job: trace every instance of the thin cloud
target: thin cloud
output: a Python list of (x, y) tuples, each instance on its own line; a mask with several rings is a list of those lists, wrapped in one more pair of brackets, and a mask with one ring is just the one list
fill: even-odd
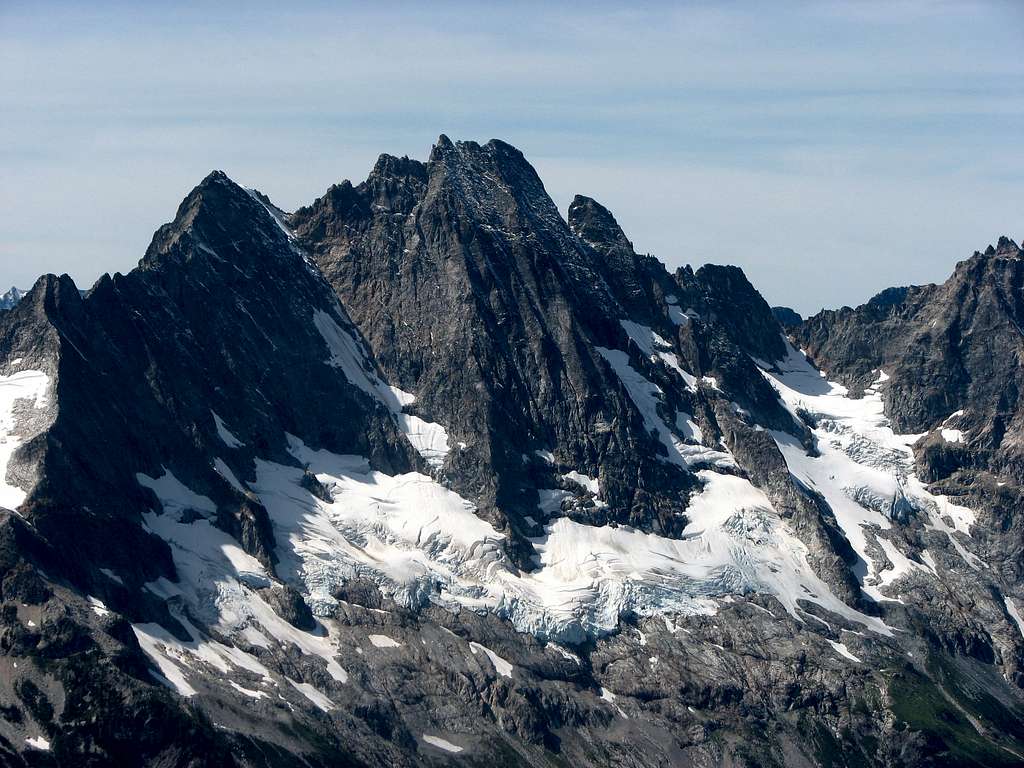
[(341, 178), (363, 179), (380, 151), (425, 158), (437, 133), (479, 140), (498, 137), (517, 145), (534, 161), (562, 209), (575, 191), (589, 193), (611, 206), (636, 242), (673, 265), (711, 260), (740, 262), (771, 300), (802, 308), (859, 301), (889, 283), (940, 279), (957, 259), (1014, 227), (1021, 208), (1019, 136), (1024, 134), (1024, 60), (1012, 55), (1024, 26), (1019, 5), (992, 3), (844, 3), (579, 5), (519, 4), (479, 12), (468, 3), (352, 5), (228, 3), (212, 8), (185, 4), (173, 16), (139, 3), (41, 5), (7, 2), (0, 11), (0, 220), (0, 282), (27, 284), (41, 271), (66, 271), (87, 286), (103, 271), (129, 269), (190, 187), (214, 167), (265, 191), (288, 209), (306, 203)]

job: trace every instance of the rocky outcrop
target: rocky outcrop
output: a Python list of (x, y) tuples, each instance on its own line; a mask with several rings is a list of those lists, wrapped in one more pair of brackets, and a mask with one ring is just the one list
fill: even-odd
[(801, 325), (803, 321), (803, 317), (794, 310), (788, 307), (781, 306), (771, 307), (773, 314), (778, 322), (787, 330)]

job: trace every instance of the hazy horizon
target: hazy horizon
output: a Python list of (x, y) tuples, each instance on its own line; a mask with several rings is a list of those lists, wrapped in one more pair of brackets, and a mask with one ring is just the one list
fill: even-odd
[(425, 159), (439, 133), (457, 140), (503, 139), (524, 151), (562, 212), (577, 192), (597, 199), (612, 211), (639, 252), (651, 252), (669, 266), (732, 263), (741, 266), (768, 301), (802, 311), (860, 303), (887, 286), (943, 281), (957, 262), (1006, 234), (1019, 242), (1024, 232), (1021, 141), (1024, 129), (1024, 62), (1015, 54), (1024, 25), (1024, 7), (1009, 3), (932, 2), (753, 5), (645, 4), (632, 10), (598, 3), (574, 8), (526, 4), (481, 15), (469, 4), (279, 7), (268, 4), (183, 5), (173, 16), (123, 3), (101, 2), (87, 9), (59, 3), (33, 5), (11, 2), (0, 8), (0, 96), (5, 174), (0, 182), (0, 284), (27, 288), (41, 272), (67, 272), (85, 289), (102, 273), (133, 269), (157, 226), (171, 219), (179, 202), (211, 169), (222, 168), (241, 185), (258, 188), (289, 211), (313, 200), (334, 182), (363, 180), (381, 152)]

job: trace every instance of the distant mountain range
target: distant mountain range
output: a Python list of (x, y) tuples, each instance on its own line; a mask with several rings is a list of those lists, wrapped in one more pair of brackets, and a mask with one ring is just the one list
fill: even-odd
[(13, 308), (28, 291), (12, 287), (0, 296), (0, 310), (7, 310)]
[(608, 209), (578, 195), (563, 218), (522, 153), (502, 141), (456, 143), (440, 136), (427, 162), (382, 155), (364, 183), (343, 182), (292, 214), (215, 171), (193, 189), (131, 273), (104, 277), (83, 294), (66, 274), (3, 295), (0, 328), (0, 764), (86, 766), (439, 766), (1007, 766), (1024, 764), (1024, 425), (1021, 416), (1024, 253), (1008, 238), (960, 263), (946, 284), (887, 290), (863, 306), (803, 317), (768, 305), (736, 266), (669, 269), (636, 251)]

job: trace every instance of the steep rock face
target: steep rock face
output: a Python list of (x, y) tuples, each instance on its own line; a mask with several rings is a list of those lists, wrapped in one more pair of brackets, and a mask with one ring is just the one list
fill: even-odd
[(662, 263), (652, 256), (641, 256), (635, 253), (632, 245), (609, 210), (593, 199), (578, 194), (569, 206), (567, 222), (573, 233), (593, 250), (595, 267), (627, 316), (654, 328), (668, 338), (672, 336), (671, 316), (666, 316), (666, 310), (673, 296), (679, 293), (679, 287), (670, 277)]
[(790, 419), (779, 407), (775, 393), (765, 383), (750, 357), (773, 361), (785, 357), (786, 352), (780, 328), (767, 305), (739, 268), (706, 265), (695, 271), (685, 266), (671, 276), (656, 257), (638, 255), (610, 212), (594, 200), (578, 195), (568, 209), (568, 225), (594, 251), (596, 268), (629, 318), (654, 328), (662, 337), (675, 340), (677, 352), (685, 368), (724, 382), (722, 389), (761, 419), (785, 429), (794, 428)]
[[(664, 297), (674, 282), (661, 266), (638, 259), (606, 210), (591, 244), (576, 236), (557, 211), (532, 168), (517, 150), (501, 142), (453, 144), (442, 136), (427, 164), (383, 156), (366, 182), (355, 188), (345, 183), (291, 218), (291, 225), (346, 305), (390, 380), (417, 394), (424, 412), (446, 426), (454, 440), (466, 446), (450, 453), (444, 475), (503, 529), (510, 522), (515, 533), (533, 533), (524, 517), (536, 517), (538, 476), (552, 473), (549, 464), (536, 453), (551, 454), (562, 472), (575, 471), (600, 480), (604, 504), (582, 508), (577, 514), (596, 524), (610, 518), (655, 531), (677, 532), (685, 522), (680, 501), (694, 481), (657, 458), (662, 452), (597, 349), (629, 349), (629, 339), (620, 321), (629, 321), (628, 308), (644, 307), (636, 319), (671, 339), (675, 336)], [(693, 411), (694, 394), (676, 374), (653, 365), (642, 356), (632, 362), (648, 371), (682, 410)], [(574, 207), (599, 210), (593, 201)]]
[(767, 303), (749, 282), (740, 268), (734, 266), (704, 265), (691, 277), (685, 269), (677, 273), (684, 287), (691, 281), (700, 287), (707, 313), (715, 321), (721, 324), (735, 344), (749, 354), (765, 361), (780, 360), (786, 356), (785, 344), (779, 332), (779, 326)]

